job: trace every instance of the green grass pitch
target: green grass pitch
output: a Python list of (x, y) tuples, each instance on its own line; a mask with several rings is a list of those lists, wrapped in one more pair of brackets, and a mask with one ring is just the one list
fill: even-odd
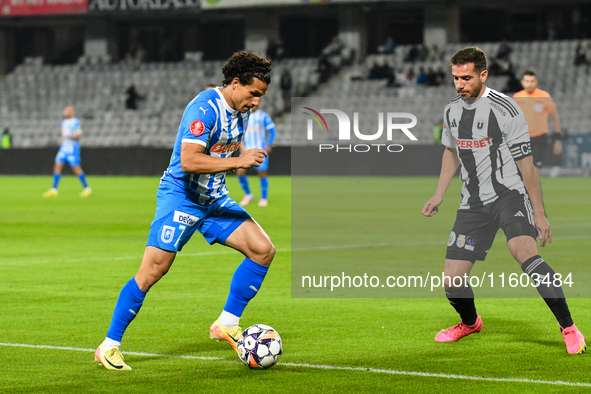
[[(0, 393), (140, 393), (413, 392), (590, 392), (589, 355), (568, 356), (554, 318), (540, 298), (477, 299), (477, 307), (485, 324), (482, 332), (451, 344), (436, 344), (432, 338), (441, 329), (457, 322), (456, 314), (443, 298), (291, 298), (291, 178), (271, 177), (269, 206), (261, 209), (254, 204), (248, 210), (271, 236), (278, 252), (259, 295), (248, 306), (241, 322), (243, 328), (256, 323), (268, 323), (279, 331), (284, 341), (284, 354), (279, 364), (269, 370), (253, 371), (246, 368), (228, 346), (209, 339), (208, 326), (218, 317), (227, 295), (231, 276), (242, 255), (218, 245), (209, 246), (197, 233), (178, 256), (169, 273), (149, 292), (142, 310), (125, 335), (122, 350), (153, 355), (127, 354), (126, 359), (134, 371), (108, 371), (94, 363), (92, 350), (103, 340), (121, 286), (137, 272), (154, 211), (158, 177), (88, 177), (95, 194), (85, 199), (78, 197), (81, 187), (73, 176), (63, 178), (59, 198), (45, 199), (40, 196), (50, 185), (50, 177), (0, 177)], [(544, 197), (556, 238), (554, 244), (541, 252), (550, 263), (565, 260), (580, 267), (588, 263), (591, 252), (591, 185), (588, 179), (543, 179)], [(406, 224), (393, 227), (391, 238), (433, 243), (446, 241), (459, 200), (459, 180), (453, 181), (440, 213), (430, 220), (420, 216), (420, 209), (436, 188), (436, 178), (367, 178), (368, 187), (388, 184), (385, 197)], [(434, 270), (443, 268), (443, 248), (413, 245), (396, 247), (397, 256), (418, 264), (433, 264)], [(568, 300), (575, 320), (581, 331), (591, 337), (591, 301), (585, 297)], [(485, 264), (510, 258), (502, 242), (497, 242)], [(232, 197), (242, 198), (234, 176), (227, 179)], [(384, 250), (368, 248), (366, 252), (383, 259)], [(54, 348), (21, 347), (15, 344), (49, 346)], [(251, 187), (258, 192), (258, 180), (251, 178)]]

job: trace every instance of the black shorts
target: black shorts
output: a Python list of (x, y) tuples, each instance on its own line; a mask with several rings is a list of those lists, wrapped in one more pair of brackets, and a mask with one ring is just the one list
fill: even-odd
[(548, 143), (548, 138), (547, 133), (539, 136), (531, 138), (531, 146), (533, 162), (535, 167), (541, 168), (543, 164), (546, 150)]
[(536, 238), (537, 232), (534, 222), (533, 211), (528, 195), (513, 190), (500, 197), (492, 203), (477, 209), (458, 209), (455, 223), (447, 244), (446, 259), (471, 261), (473, 263), (477, 260), (484, 260), (494, 241), (497, 231), (502, 228), (508, 241), (517, 236), (527, 235)]

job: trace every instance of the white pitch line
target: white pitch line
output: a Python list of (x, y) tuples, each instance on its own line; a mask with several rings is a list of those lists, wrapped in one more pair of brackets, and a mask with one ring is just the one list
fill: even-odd
[[(453, 379), (479, 381), (511, 383), (519, 383), (540, 384), (561, 386), (582, 387), (591, 387), (591, 383), (527, 379), (525, 378), (501, 378), (451, 374), (383, 369), (360, 367), (350, 367), (330, 365), (320, 365), (314, 364), (281, 362), (280, 365), (290, 367), (331, 370), (362, 372), (369, 372), (381, 374), (415, 376), (432, 378)], [(184, 355), (172, 355), (137, 352), (126, 352), (123, 354), (153, 357), (191, 359), (213, 361), (234, 361), (227, 358), (200, 356)], [(38, 345), (14, 343), (0, 343), (0, 346), (58, 350), (64, 350), (86, 352), (94, 352), (95, 349), (42, 345)]]

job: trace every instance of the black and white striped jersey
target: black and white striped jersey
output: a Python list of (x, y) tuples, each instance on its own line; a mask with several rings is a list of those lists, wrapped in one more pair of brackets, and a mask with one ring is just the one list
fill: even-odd
[(461, 165), (460, 178), (463, 183), (461, 209), (476, 209), (491, 203), (510, 190), (517, 190), (525, 195), (526, 190), (517, 166), (516, 161), (531, 155), (531, 147), (527, 124), (523, 112), (513, 99), (487, 87), (482, 97), (473, 103), (468, 104), (458, 96), (445, 106), (444, 113), (444, 128), (441, 141), (445, 146), (456, 149)]

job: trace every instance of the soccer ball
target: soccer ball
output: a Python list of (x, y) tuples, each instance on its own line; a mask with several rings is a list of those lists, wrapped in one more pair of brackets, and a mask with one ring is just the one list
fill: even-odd
[(282, 341), (280, 335), (270, 326), (263, 324), (256, 324), (246, 329), (243, 333), (243, 337), (237, 341), (237, 350), (240, 360), (246, 365), (253, 369), (263, 369), (268, 368), (276, 364), (279, 360), (282, 354)]

